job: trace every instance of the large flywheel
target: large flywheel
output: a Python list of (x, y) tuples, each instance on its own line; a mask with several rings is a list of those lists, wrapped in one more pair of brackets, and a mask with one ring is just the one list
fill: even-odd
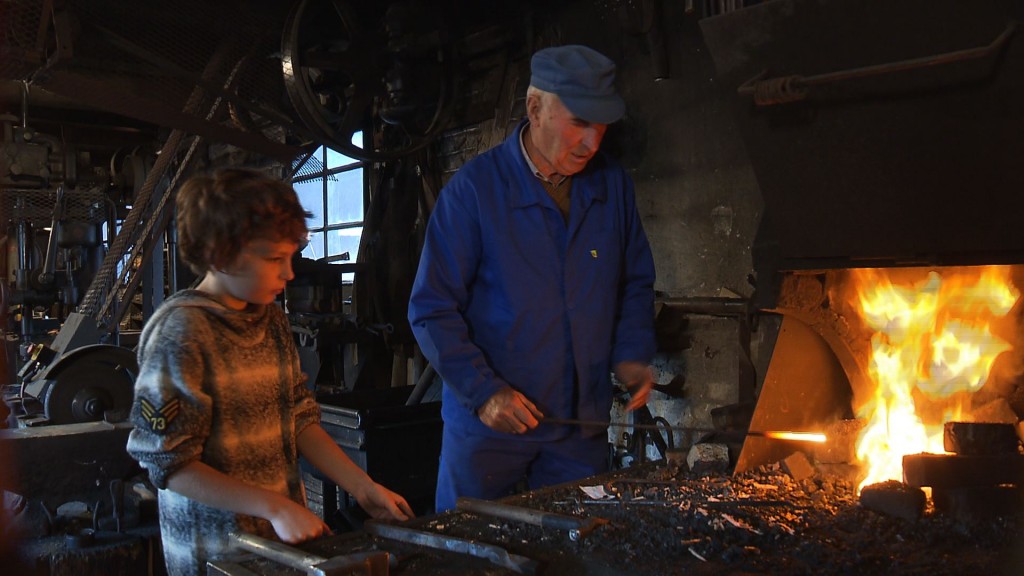
[[(443, 129), (450, 115), (456, 82), (455, 50), (437, 10), (425, 3), (410, 1), (395, 2), (383, 9), (376, 3), (350, 3), (343, 0), (300, 0), (292, 10), (285, 25), (282, 43), (282, 63), (286, 89), (297, 116), (320, 142), (353, 158), (372, 161), (392, 160), (409, 154), (425, 146)], [(364, 144), (360, 147), (353, 143), (353, 135), (364, 132)]]

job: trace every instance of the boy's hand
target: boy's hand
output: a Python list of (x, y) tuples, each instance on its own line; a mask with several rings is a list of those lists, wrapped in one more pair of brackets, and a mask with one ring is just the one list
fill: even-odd
[(392, 519), (402, 521), (413, 519), (415, 515), (404, 498), (381, 485), (371, 481), (358, 492), (353, 494), (360, 506), (374, 519)]
[(274, 514), (269, 519), (277, 536), (287, 543), (294, 544), (319, 537), (330, 533), (329, 527), (317, 516), (307, 508), (287, 498), (282, 497)]
[(329, 529), (323, 521), (304, 506), (281, 494), (248, 484), (225, 474), (196, 459), (168, 477), (168, 489), (208, 506), (265, 519), (270, 522), (278, 537), (286, 543), (297, 543), (329, 533)]
[(339, 446), (323, 429), (319, 424), (307, 426), (299, 435), (298, 440), (299, 451), (309, 462), (352, 495), (363, 509), (374, 519), (393, 519), (402, 521), (410, 519), (415, 516), (404, 498), (376, 483), (346, 455)]

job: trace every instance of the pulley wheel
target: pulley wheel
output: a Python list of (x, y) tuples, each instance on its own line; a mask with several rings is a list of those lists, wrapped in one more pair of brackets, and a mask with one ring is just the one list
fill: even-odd
[[(402, 42), (389, 39), (385, 27), (376, 22), (364, 30), (351, 4), (340, 0), (325, 2), (301, 0), (292, 10), (285, 25), (282, 43), (282, 64), (286, 90), (296, 114), (318, 141), (353, 158), (368, 161), (384, 161), (400, 158), (429, 144), (444, 127), (450, 115), (454, 89), (453, 52), (442, 31), (401, 38)], [(417, 105), (416, 117), (427, 119), (414, 122), (381, 122), (382, 111), (394, 107), (393, 98), (389, 100), (389, 85), (394, 92), (396, 76), (410, 50), (415, 52), (413, 60), (437, 69), (436, 94)], [(382, 147), (374, 149), (370, 128), (376, 123), (384, 134)], [(353, 135), (361, 131), (366, 131), (363, 148), (352, 143)]]

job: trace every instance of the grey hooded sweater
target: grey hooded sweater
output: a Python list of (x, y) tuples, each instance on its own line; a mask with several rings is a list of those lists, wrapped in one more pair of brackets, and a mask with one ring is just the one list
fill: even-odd
[(141, 463), (159, 490), (160, 527), (166, 564), (170, 575), (206, 575), (206, 561), (223, 555), (228, 549), (226, 536), (232, 529), (275, 539), (273, 528), (267, 521), (206, 506), (166, 489), (168, 476), (197, 459), (233, 478), (285, 495), (305, 506), (305, 499), (298, 466), (297, 437), (307, 426), (319, 422), (319, 407), (305, 385), (287, 318), (277, 305), (261, 306), (239, 312), (227, 308), (205, 293), (187, 289), (170, 296), (145, 325), (138, 348), (139, 373), (130, 417), (135, 427), (128, 438), (128, 452)]

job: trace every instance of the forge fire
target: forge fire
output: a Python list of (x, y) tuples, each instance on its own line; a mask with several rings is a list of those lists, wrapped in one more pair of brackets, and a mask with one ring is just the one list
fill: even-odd
[[(871, 341), (868, 373), (875, 389), (866, 402), (855, 408), (857, 417), (867, 422), (858, 439), (856, 454), (868, 471), (860, 487), (878, 482), (903, 479), (903, 457), (914, 453), (945, 453), (943, 437), (944, 424), (958, 420), (994, 421), (1017, 425), (1017, 420), (1004, 395), (998, 392), (985, 406), (975, 402), (975, 395), (988, 384), (993, 366), (1000, 355), (1013, 350), (1017, 316), (1010, 313), (1020, 300), (1020, 290), (1012, 283), (1010, 267), (983, 267), (935, 271), (901, 270), (890, 272), (874, 269), (852, 271), (848, 289), (854, 293), (854, 307), (858, 309)], [(991, 396), (978, 395), (982, 401)]]

